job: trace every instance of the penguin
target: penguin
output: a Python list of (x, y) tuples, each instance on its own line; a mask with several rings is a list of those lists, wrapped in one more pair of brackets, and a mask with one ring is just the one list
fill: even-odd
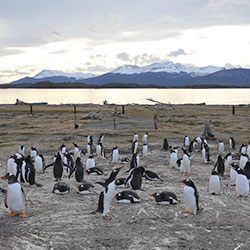
[(111, 219), (111, 214), (109, 214), (109, 209), (113, 196), (114, 198), (115, 190), (115, 181), (116, 177), (120, 171), (124, 166), (120, 166), (122, 167), (116, 168), (111, 172), (111, 173), (108, 179), (105, 181), (104, 186), (104, 190), (100, 192), (98, 203), (98, 209), (93, 213), (98, 212), (102, 213), (103, 218), (106, 219)]
[(248, 147), (247, 145), (246, 153), (250, 159), (250, 142), (248, 142)]
[(217, 167), (217, 171), (219, 175), (223, 177), (224, 176), (225, 168), (224, 161), (221, 156), (222, 155), (218, 155), (218, 157), (214, 167), (214, 171)]
[(64, 155), (67, 151), (67, 149), (65, 145), (66, 144), (62, 144), (59, 149), (59, 150), (61, 154), (61, 158), (63, 153)]
[(173, 193), (171, 192), (164, 191), (160, 192), (156, 192), (152, 194), (149, 195), (153, 197), (154, 197), (157, 204), (162, 205), (164, 205), (177, 204), (178, 202), (177, 196)]
[(70, 187), (64, 182), (59, 182), (55, 184), (54, 184), (52, 192), (56, 194), (62, 194), (60, 195), (66, 194), (70, 192)]
[(233, 162), (232, 161), (232, 156), (231, 152), (228, 152), (224, 158), (225, 171), (228, 172), (230, 171), (230, 167)]
[(83, 165), (79, 156), (76, 160), (76, 161), (73, 168), (72, 168), (70, 172), (69, 177), (69, 179), (74, 172), (75, 172), (75, 178), (77, 182), (83, 182), (84, 176), (84, 172)]
[(87, 146), (87, 154), (89, 155), (93, 154), (93, 145), (90, 143), (88, 143)]
[(247, 144), (243, 143), (240, 148), (239, 153), (239, 155), (244, 154), (246, 154), (246, 148), (247, 150), (246, 145)]
[(137, 193), (133, 191), (129, 190), (125, 190), (121, 192), (118, 192), (114, 197), (117, 201), (119, 203), (131, 204), (132, 203), (137, 203), (141, 202), (141, 199)]
[(77, 186), (78, 189), (77, 193), (82, 195), (91, 194), (97, 194), (92, 190), (91, 190), (94, 186), (92, 184), (88, 183), (83, 183)]
[(199, 195), (197, 189), (192, 180), (188, 179), (186, 179), (178, 182), (183, 183), (185, 184), (184, 189), (184, 200), (186, 208), (186, 210), (184, 210), (184, 213), (188, 213), (191, 214), (196, 215), (199, 210), (200, 210), (199, 205)]
[(170, 155), (170, 168), (176, 168), (177, 164), (177, 154), (176, 150), (172, 149), (171, 148)]
[(30, 151), (30, 155), (33, 160), (38, 154), (38, 152), (36, 148), (36, 147), (32, 146)]
[(209, 193), (213, 195), (217, 195), (220, 194), (221, 186), (219, 174), (218, 174), (214, 169), (211, 173), (209, 181)]
[(204, 164), (206, 164), (210, 161), (209, 148), (208, 143), (207, 145), (204, 141), (201, 145), (201, 149), (203, 161)]
[(99, 140), (97, 147), (96, 145), (96, 153), (97, 157), (101, 160), (105, 159), (105, 152), (102, 144)]
[(144, 132), (146, 133), (143, 135), (142, 141), (143, 145), (146, 144), (148, 144), (148, 132)]
[(181, 158), (177, 160), (177, 164), (180, 168), (180, 173), (183, 174), (183, 158)]
[(142, 179), (145, 169), (142, 167), (139, 167), (131, 169), (127, 178), (125, 182), (126, 187), (127, 186), (131, 186), (132, 189), (137, 190), (142, 190), (141, 187), (142, 183)]
[(138, 153), (137, 152), (138, 146), (138, 142), (136, 139), (134, 142), (133, 140), (132, 147), (132, 154)]
[(250, 163), (248, 160), (247, 163), (245, 165), (244, 170), (243, 168), (244, 173), (249, 181), (250, 179)]
[(126, 165), (131, 161), (126, 157), (125, 157), (121, 159), (121, 164)]
[(94, 168), (95, 167), (95, 163), (94, 156), (91, 154), (90, 154), (86, 162), (86, 170), (91, 169), (89, 168)]
[(104, 139), (104, 134), (102, 133), (99, 137), (98, 142), (99, 142), (103, 143)]
[(116, 147), (113, 147), (111, 155), (111, 163), (114, 164), (118, 163), (119, 161), (119, 153), (118, 146), (114, 146)]
[(21, 145), (20, 144), (18, 151), (24, 158), (26, 154), (26, 150), (25, 146)]
[(69, 166), (64, 163), (63, 162), (59, 151), (57, 154), (54, 162), (48, 165), (44, 168), (44, 172), (48, 167), (53, 166), (53, 172), (54, 178), (57, 180), (55, 181), (61, 180), (63, 173), (63, 166), (65, 166), (69, 168), (71, 167)]
[(20, 217), (25, 218), (27, 217), (25, 213), (25, 194), (21, 186), (17, 181), (16, 176), (11, 173), (9, 173), (5, 176), (8, 180), (8, 184), (7, 191), (5, 194), (5, 207), (10, 209), (10, 216), (14, 216), (18, 214), (19, 214)]
[(192, 140), (189, 145), (188, 148), (188, 152), (190, 153), (194, 152), (196, 146), (196, 142), (193, 140)]
[(99, 175), (103, 175), (103, 171), (99, 168), (95, 167), (91, 168), (90, 168), (86, 170), (88, 175), (92, 176)]
[(235, 149), (235, 144), (236, 146), (235, 141), (233, 137), (230, 137), (229, 140), (230, 149), (233, 149), (231, 150)]
[(7, 173), (11, 173), (16, 176), (17, 176), (18, 172), (18, 166), (15, 160), (17, 159), (15, 158), (17, 158), (15, 154), (11, 154), (11, 155), (7, 162), (6, 173), (7, 175)]
[(202, 138), (200, 136), (195, 138), (195, 142), (197, 142), (200, 146), (202, 143)]
[(248, 160), (248, 156), (249, 155), (245, 154), (242, 153), (240, 157), (239, 167), (242, 169), (244, 169), (245, 166)]
[(182, 174), (185, 175), (190, 175), (190, 168), (191, 164), (190, 157), (187, 152), (186, 149), (182, 148), (183, 152), (183, 161)]
[(163, 145), (163, 150), (166, 151), (169, 149), (169, 146), (167, 138), (164, 138)]
[(93, 144), (93, 139), (92, 135), (88, 135), (87, 139), (87, 143), (91, 145)]
[(240, 167), (236, 164), (234, 163), (233, 163), (231, 168), (230, 171), (230, 184), (231, 186), (235, 186), (236, 184), (236, 179), (238, 174), (236, 170)]
[(147, 180), (154, 181), (164, 181), (154, 172), (149, 170), (145, 170), (143, 174), (143, 178), (144, 176)]
[(189, 137), (186, 135), (185, 134), (184, 141), (184, 145), (183, 143), (184, 147), (188, 147), (189, 145)]
[(149, 145), (145, 144), (144, 143), (142, 151), (143, 157), (144, 157), (148, 156), (148, 146)]
[(221, 140), (220, 139), (218, 146), (218, 154), (223, 154), (224, 152), (224, 142)]
[(82, 151), (81, 150), (76, 143), (73, 142), (74, 147), (73, 150), (74, 157), (75, 161), (78, 157), (81, 157)]
[(138, 134), (136, 133), (134, 133), (133, 138), (133, 142), (138, 141)]
[(127, 178), (123, 177), (116, 179), (115, 184), (117, 187), (125, 187), (125, 182)]
[(248, 196), (249, 190), (249, 182), (244, 172), (241, 168), (240, 168), (236, 169), (236, 170), (238, 174), (236, 178), (236, 184), (235, 189), (238, 196), (239, 197), (244, 197)]
[(70, 153), (66, 151), (66, 152), (62, 154), (60, 152), (62, 160), (64, 166), (66, 166), (66, 172), (69, 173), (69, 169), (72, 169), (74, 166), (74, 161)]
[(34, 159), (34, 166), (36, 170), (36, 172), (41, 174), (44, 173), (44, 164), (45, 166), (44, 158), (42, 154), (37, 155)]

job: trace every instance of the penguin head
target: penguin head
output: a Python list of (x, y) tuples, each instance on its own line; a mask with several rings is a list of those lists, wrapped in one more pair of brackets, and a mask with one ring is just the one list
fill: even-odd
[(92, 159), (94, 157), (93, 154), (90, 154), (88, 158)]
[(145, 132), (146, 135), (148, 135), (148, 132)]
[(160, 193), (158, 192), (156, 192), (152, 194), (148, 194), (151, 196), (155, 198), (159, 197), (160, 195)]
[(186, 180), (179, 181), (177, 182), (183, 183), (188, 186), (195, 188), (195, 186), (192, 180), (190, 179), (184, 179)]
[(118, 200), (120, 200), (122, 198), (122, 194), (120, 192), (118, 193), (113, 197), (116, 198)]
[(16, 175), (15, 175), (11, 173), (6, 173), (8, 174), (0, 178), (3, 179), (8, 179), (8, 184), (12, 184), (17, 182), (17, 179)]
[(124, 168), (124, 166), (120, 166), (122, 167), (116, 168), (113, 170), (112, 171), (107, 181), (109, 183), (115, 180), (116, 177), (122, 168)]
[(212, 170), (211, 175), (218, 175), (218, 172), (214, 170)]
[(221, 154), (220, 156), (219, 154), (217, 160), (219, 161), (223, 161)]
[(236, 169), (235, 169), (238, 174), (240, 174), (245, 175), (244, 171), (242, 170), (244, 169), (238, 168)]
[(238, 164), (234, 163), (232, 164), (232, 168), (234, 168), (234, 170), (238, 169), (239, 168)]
[(74, 142), (72, 142), (74, 146), (74, 147), (78, 147), (78, 145)]
[(80, 157), (77, 157), (75, 164), (77, 165), (81, 163), (81, 161)]

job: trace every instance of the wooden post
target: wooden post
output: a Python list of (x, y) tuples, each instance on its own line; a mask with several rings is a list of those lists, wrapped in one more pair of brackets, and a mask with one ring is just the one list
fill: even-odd
[(31, 104), (30, 106), (30, 111), (31, 115), (33, 113), (33, 109)]
[(159, 119), (160, 107), (158, 103), (157, 108), (157, 122), (159, 122)]
[(114, 117), (113, 123), (114, 125), (114, 129), (116, 129), (116, 118), (117, 108), (115, 106)]
[(122, 113), (124, 116), (125, 112), (125, 108), (123, 104), (122, 106)]
[(77, 111), (76, 110), (76, 105), (74, 105), (74, 113), (75, 115)]
[(101, 108), (99, 108), (99, 120), (102, 120), (102, 115)]
[(235, 106), (233, 104), (232, 109), (232, 115), (236, 114), (235, 113)]
[(76, 105), (74, 105), (74, 128), (77, 129), (78, 129), (79, 126), (77, 120), (77, 114)]
[(154, 117), (154, 128), (157, 129), (158, 129), (157, 118), (157, 114), (155, 114)]

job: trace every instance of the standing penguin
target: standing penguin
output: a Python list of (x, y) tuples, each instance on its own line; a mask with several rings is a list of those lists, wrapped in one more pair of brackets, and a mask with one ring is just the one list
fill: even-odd
[(188, 147), (189, 145), (189, 137), (186, 135), (185, 134), (184, 141), (184, 147)]
[(98, 204), (98, 209), (94, 212), (101, 212), (104, 219), (109, 219), (111, 218), (111, 214), (109, 214), (109, 209), (113, 196), (114, 198), (115, 190), (115, 181), (116, 177), (120, 171), (124, 166), (120, 166), (122, 167), (116, 168), (111, 172), (111, 173), (109, 177), (105, 182), (103, 186), (104, 188), (104, 190), (100, 192)]
[(175, 149), (171, 149), (170, 156), (170, 168), (176, 168), (177, 164), (177, 153)]
[(133, 142), (137, 140), (138, 142), (138, 134), (136, 133), (134, 133), (133, 138)]
[(220, 139), (218, 146), (218, 154), (223, 154), (224, 152), (224, 142), (221, 140)]
[(44, 166), (45, 162), (44, 164), (44, 159), (43, 155), (40, 154), (38, 155), (34, 158), (34, 166), (38, 174), (39, 173), (44, 173)]
[(134, 142), (133, 140), (132, 147), (132, 154), (138, 153), (137, 152), (138, 146), (138, 142), (136, 139)]
[(203, 163), (206, 164), (210, 161), (209, 148), (208, 144), (203, 141), (201, 145), (202, 159), (203, 157)]
[(97, 146), (96, 147), (96, 153), (97, 157), (101, 160), (105, 159), (105, 153), (104, 148), (101, 141), (99, 141)]
[(11, 154), (11, 155), (7, 162), (6, 173), (7, 175), (7, 173), (11, 173), (16, 176), (17, 176), (18, 172), (18, 166), (16, 162), (16, 158), (17, 158), (15, 154)]
[(95, 163), (94, 156), (91, 154), (90, 154), (86, 162), (86, 170), (91, 169), (89, 168), (94, 168), (95, 167)]
[(248, 196), (249, 190), (249, 182), (244, 172), (241, 168), (240, 168), (236, 169), (236, 170), (238, 174), (236, 178), (236, 184), (235, 189), (238, 196), (239, 197), (244, 197)]
[(74, 167), (75, 168), (71, 169), (69, 176), (69, 179), (74, 172), (75, 172), (75, 178), (77, 182), (83, 182), (84, 176), (84, 172), (83, 165), (79, 156), (76, 160), (75, 165), (74, 163)]
[(26, 154), (26, 150), (25, 146), (21, 145), (20, 144), (18, 152), (19, 152), (24, 158)]
[(230, 137), (229, 140), (229, 144), (231, 149), (235, 149), (235, 144), (236, 146), (235, 141), (233, 137)]
[(98, 142), (99, 142), (103, 143), (104, 139), (104, 134), (102, 133), (99, 137)]
[(145, 144), (144, 143), (142, 151), (143, 157), (144, 157), (148, 156), (148, 146), (149, 145)]
[(241, 154), (240, 159), (239, 166), (241, 169), (245, 169), (244, 168), (248, 160), (248, 155), (246, 154)]
[(23, 190), (21, 186), (17, 181), (16, 176), (11, 173), (9, 173), (5, 176), (8, 180), (8, 184), (7, 191), (5, 194), (5, 207), (10, 209), (10, 215), (12, 216), (16, 216), (14, 215), (19, 214), (20, 217), (25, 218), (27, 217), (25, 213), (24, 214), (25, 208), (25, 195)]
[(238, 173), (236, 170), (240, 167), (236, 164), (234, 163), (233, 163), (231, 168), (230, 171), (230, 184), (231, 186), (235, 186), (236, 184), (236, 180)]
[(142, 190), (141, 188), (142, 182), (142, 178), (145, 171), (146, 170), (142, 167), (136, 167), (138, 168), (131, 169), (127, 178), (125, 182), (125, 185), (131, 186), (133, 188), (131, 189), (138, 190)]
[(185, 201), (186, 210), (184, 210), (184, 213), (188, 213), (191, 214), (196, 215), (199, 210), (199, 195), (197, 189), (194, 184), (192, 180), (188, 179), (184, 179), (186, 180), (178, 181), (185, 184), (184, 191), (184, 203)]
[(220, 178), (218, 174), (214, 169), (211, 173), (209, 181), (209, 192), (210, 194), (215, 195), (220, 194), (221, 187)]
[(189, 145), (188, 148), (189, 153), (195, 152), (194, 151), (197, 143), (193, 140), (192, 140)]
[(242, 154), (246, 154), (246, 150), (247, 148), (245, 143), (243, 143), (240, 148), (239, 151), (240, 156)]
[(143, 134), (143, 139), (142, 140), (143, 144), (148, 144), (148, 132), (145, 132), (144, 136)]
[(30, 155), (33, 160), (38, 154), (38, 152), (36, 148), (36, 147), (32, 146), (30, 151)]
[(116, 147), (113, 147), (111, 155), (111, 163), (114, 164), (118, 163), (119, 161), (119, 153), (118, 146), (114, 146)]
[(182, 148), (183, 152), (183, 164), (182, 168), (183, 167), (182, 171), (183, 175), (190, 175), (190, 168), (191, 164), (190, 157), (187, 152), (184, 148)]
[(82, 151), (81, 150), (76, 143), (73, 142), (74, 147), (73, 151), (74, 155), (74, 160), (75, 160), (79, 157), (81, 157)]
[(221, 155), (218, 155), (218, 157), (216, 163), (214, 167), (214, 171), (217, 167), (217, 171), (220, 176), (224, 176), (225, 168), (224, 164), (224, 160), (222, 159)]
[(245, 165), (244, 169), (243, 170), (248, 180), (250, 180), (250, 162), (248, 161)]
[(232, 156), (231, 152), (228, 152), (224, 158), (225, 171), (228, 172), (230, 171), (230, 167), (233, 162), (232, 161)]

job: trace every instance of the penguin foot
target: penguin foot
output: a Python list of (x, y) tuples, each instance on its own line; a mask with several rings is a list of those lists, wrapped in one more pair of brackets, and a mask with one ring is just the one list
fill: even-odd
[(26, 214), (23, 212), (21, 212), (19, 216), (22, 218), (27, 218)]
[(182, 212), (190, 214), (194, 214), (193, 211), (187, 210), (185, 210)]
[(10, 216), (16, 216), (16, 212), (15, 214), (12, 210), (10, 213)]
[(183, 172), (183, 175), (187, 175), (187, 173), (185, 172)]
[(241, 194), (239, 194), (238, 197), (243, 198), (243, 195)]
[(112, 214), (107, 214), (103, 216), (103, 219), (110, 220), (112, 216), (110, 215)]
[(192, 173), (188, 172), (187, 171), (186, 175), (190, 175)]
[(31, 185), (30, 184), (26, 184), (26, 185), (23, 186), (25, 187), (31, 187)]
[(214, 192), (212, 192), (211, 195), (216, 195), (216, 193)]
[(231, 186), (236, 186), (236, 184), (231, 184)]
[(169, 167), (172, 169), (176, 169), (176, 167), (174, 166)]

